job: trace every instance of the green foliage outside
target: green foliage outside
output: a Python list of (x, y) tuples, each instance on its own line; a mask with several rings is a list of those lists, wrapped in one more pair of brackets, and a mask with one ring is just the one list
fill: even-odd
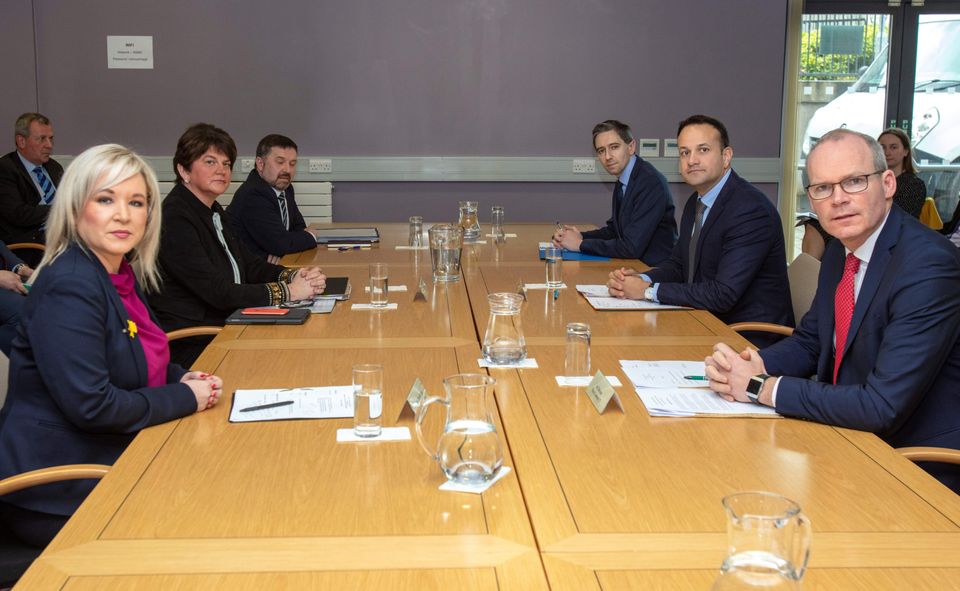
[(864, 30), (864, 45), (862, 55), (820, 54), (820, 27), (811, 28), (801, 33), (801, 80), (817, 80), (822, 79), (855, 81), (859, 75), (859, 69), (872, 63), (877, 51), (883, 47), (876, 47), (877, 34), (881, 26), (877, 22), (866, 23)]

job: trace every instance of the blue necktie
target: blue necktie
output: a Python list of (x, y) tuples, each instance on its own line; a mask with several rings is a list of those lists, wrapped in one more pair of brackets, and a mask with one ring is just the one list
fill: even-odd
[(42, 166), (37, 166), (32, 170), (37, 179), (42, 192), (41, 203), (48, 206), (53, 200), (56, 189), (52, 182), (46, 174)]

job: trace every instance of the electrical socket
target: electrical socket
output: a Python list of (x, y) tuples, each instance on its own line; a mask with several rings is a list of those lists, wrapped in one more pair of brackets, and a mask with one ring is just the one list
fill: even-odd
[(241, 161), (241, 172), (250, 172), (254, 167), (254, 159), (248, 158), (242, 158)]
[(679, 156), (678, 149), (678, 143), (676, 138), (664, 138), (664, 147), (663, 156), (669, 158), (675, 158)]
[(572, 162), (572, 173), (577, 174), (592, 174), (596, 173), (595, 159), (591, 158), (575, 158)]
[(332, 159), (309, 159), (309, 173), (329, 174), (332, 173)]

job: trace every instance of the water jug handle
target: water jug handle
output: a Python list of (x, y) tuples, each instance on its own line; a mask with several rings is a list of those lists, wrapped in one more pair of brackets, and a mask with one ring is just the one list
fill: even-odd
[(415, 424), (415, 428), (418, 440), (421, 446), (428, 455), (436, 461), (438, 457), (436, 446), (432, 449), (427, 446), (422, 435), (422, 422), (426, 414), (427, 407), (434, 403), (440, 403), (448, 406), (449, 402), (442, 397), (432, 396), (422, 401), (418, 407), (415, 414), (416, 419)]
[(797, 514), (797, 522), (798, 526), (795, 534), (796, 552), (792, 562), (795, 566), (797, 580), (801, 579), (807, 567), (809, 557), (811, 540), (812, 538), (811, 521), (802, 513)]

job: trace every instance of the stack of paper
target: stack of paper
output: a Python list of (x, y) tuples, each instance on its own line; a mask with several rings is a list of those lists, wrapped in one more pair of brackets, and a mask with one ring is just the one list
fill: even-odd
[(682, 306), (669, 305), (643, 300), (623, 299), (610, 296), (606, 285), (596, 284), (578, 284), (575, 289), (582, 294), (595, 310), (671, 310), (690, 309)]
[(651, 416), (673, 416), (677, 417), (700, 416), (735, 416), (778, 417), (775, 409), (751, 403), (729, 402), (708, 388), (704, 375), (705, 367), (703, 362), (679, 361), (654, 361), (620, 360), (621, 368), (633, 384), (638, 395)]

